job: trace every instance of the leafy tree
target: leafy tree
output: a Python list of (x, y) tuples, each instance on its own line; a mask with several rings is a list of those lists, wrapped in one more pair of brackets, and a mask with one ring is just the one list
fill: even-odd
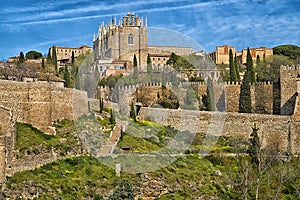
[(214, 93), (214, 89), (213, 82), (210, 77), (208, 77), (207, 86), (207, 100), (208, 106), (207, 106), (209, 111), (214, 111), (215, 109)]
[(133, 102), (132, 101), (130, 108), (131, 108), (130, 113), (130, 118), (131, 118), (136, 122), (137, 121), (136, 117), (136, 113)]
[(251, 98), (250, 87), (250, 83), (249, 78), (248, 71), (246, 71), (245, 76), (241, 85), (240, 90), (239, 107), (239, 112), (244, 113), (251, 113)]
[(232, 82), (236, 82), (237, 80), (235, 65), (233, 58), (232, 48), (231, 50), (230, 48), (229, 55), (229, 61), (230, 77), (230, 81)]
[(64, 74), (63, 78), (65, 81), (66, 87), (71, 87), (71, 79), (69, 71), (67, 65), (65, 65), (64, 72)]
[(152, 79), (153, 74), (152, 63), (152, 62), (149, 54), (148, 53), (147, 60), (147, 72)]
[(255, 83), (255, 73), (253, 67), (253, 62), (249, 47), (247, 49), (246, 67), (246, 73), (248, 73), (249, 78), (249, 82), (254, 83)]
[(116, 187), (112, 195), (110, 195), (109, 200), (134, 200), (134, 193), (132, 185), (128, 179), (123, 179)]
[(134, 68), (133, 71), (134, 69), (133, 76), (136, 81), (138, 77), (138, 68), (136, 55), (134, 53), (133, 62), (133, 66)]
[(35, 51), (30, 51), (26, 53), (26, 59), (39, 59), (43, 57), (42, 54), (42, 53)]
[(174, 66), (173, 67), (176, 71), (180, 71), (182, 69), (194, 69), (194, 67), (189, 61), (182, 57), (177, 55), (176, 54), (172, 52), (169, 59), (166, 63), (166, 64), (170, 65)]

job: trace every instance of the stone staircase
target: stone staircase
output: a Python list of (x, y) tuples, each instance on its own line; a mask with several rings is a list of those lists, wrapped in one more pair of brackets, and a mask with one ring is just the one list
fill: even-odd
[(115, 147), (117, 144), (120, 138), (121, 134), (121, 126), (124, 132), (125, 131), (128, 124), (128, 122), (126, 121), (122, 121), (118, 119), (116, 119), (116, 124), (113, 130), (111, 131), (110, 136), (105, 144), (103, 144), (97, 156), (103, 156), (112, 155)]

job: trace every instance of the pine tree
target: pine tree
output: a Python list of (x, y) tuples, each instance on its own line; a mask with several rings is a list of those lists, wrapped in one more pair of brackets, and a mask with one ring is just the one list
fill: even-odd
[(253, 62), (249, 47), (247, 49), (246, 67), (246, 72), (248, 72), (249, 78), (249, 82), (251, 83), (255, 83), (255, 73), (253, 67)]
[(236, 54), (235, 52), (234, 60), (234, 64), (236, 72), (236, 78), (238, 82), (240, 79), (239, 69), (239, 65)]
[(207, 86), (207, 98), (208, 106), (207, 106), (209, 111), (214, 111), (215, 109), (214, 93), (214, 89), (213, 82), (210, 77), (208, 77)]
[(109, 200), (134, 200), (134, 193), (132, 185), (128, 179), (124, 179), (118, 184), (113, 192), (113, 194), (109, 196)]
[(133, 62), (134, 72), (133, 76), (136, 81), (138, 78), (138, 72), (137, 59), (135, 54), (134, 53)]
[(235, 64), (233, 60), (233, 56), (232, 49), (230, 49), (229, 52), (229, 60), (230, 76), (230, 82), (236, 82), (237, 80), (236, 73)]
[(66, 86), (66, 87), (70, 87), (71, 85), (70, 75), (67, 65), (65, 65), (64, 74), (64, 78)]
[(149, 54), (148, 53), (147, 60), (147, 72), (152, 79), (153, 74), (152, 63), (152, 62)]
[(251, 97), (250, 88), (249, 73), (247, 70), (245, 73), (245, 76), (242, 83), (240, 87), (240, 91), (239, 106), (239, 112), (244, 113), (251, 113)]

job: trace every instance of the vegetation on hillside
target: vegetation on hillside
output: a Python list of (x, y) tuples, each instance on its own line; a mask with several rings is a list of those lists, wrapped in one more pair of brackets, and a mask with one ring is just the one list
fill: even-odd
[[(158, 199), (194, 199), (199, 197), (203, 199), (255, 199), (255, 197), (262, 199), (300, 199), (300, 159), (296, 157), (279, 155), (278, 146), (276, 142), (263, 148), (259, 145), (261, 141), (257, 134), (257, 130), (254, 126), (249, 142), (245, 138), (221, 137), (210, 137), (198, 132), (193, 138), (189, 147), (183, 148), (179, 151), (173, 151), (173, 155), (185, 151), (181, 156), (159, 156), (158, 152), (165, 153), (159, 150), (172, 138), (184, 135), (170, 127), (148, 121), (131, 121), (119, 146), (126, 146), (131, 144), (133, 146), (132, 153), (114, 158), (109, 157), (98, 159), (91, 157), (77, 157), (64, 159), (45, 165), (38, 169), (16, 173), (6, 184), (7, 188), (2, 192), (5, 198), (16, 198), (23, 194), (36, 195), (36, 199), (100, 199), (127, 194), (132, 198), (132, 191), (136, 195), (140, 189), (147, 190), (151, 188), (156, 191), (167, 191), (164, 195), (159, 196)], [(160, 164), (155, 171), (150, 172), (130, 173), (122, 171), (121, 177), (116, 177), (114, 169), (102, 164), (104, 163), (114, 167), (113, 163), (122, 163), (122, 169), (137, 167), (133, 169), (144, 170), (151, 169), (155, 163)], [(43, 144), (55, 141), (55, 136), (43, 136), (38, 133), (31, 135), (33, 141)], [(211, 154), (203, 158), (200, 153), (208, 147), (203, 144), (213, 143)], [(153, 156), (134, 156), (139, 153), (149, 153)], [(27, 139), (18, 136), (18, 141)], [(223, 156), (227, 153), (236, 153), (229, 156)], [(177, 138), (180, 142), (183, 138)], [(128, 182), (132, 182), (132, 188)], [(68, 128), (61, 124), (64, 129)], [(21, 144), (17, 144), (19, 148)], [(127, 181), (121, 179), (129, 179)]]
[(300, 47), (299, 47), (295, 45), (285, 44), (287, 45), (280, 45), (273, 48), (273, 54), (276, 55), (281, 55), (286, 56), (292, 59), (295, 59), (300, 56)]
[(75, 132), (74, 122), (67, 120), (63, 120), (56, 123), (55, 126), (57, 131), (56, 135), (47, 135), (35, 128), (28, 124), (21, 123), (17, 123), (17, 129), (16, 148), (18, 151), (18, 158), (22, 158), (26, 155), (35, 154), (39, 154), (43, 152), (49, 152), (52, 148), (61, 154), (60, 156), (67, 155), (69, 151), (77, 152), (81, 152), (82, 150), (81, 144), (79, 143), (78, 138)]

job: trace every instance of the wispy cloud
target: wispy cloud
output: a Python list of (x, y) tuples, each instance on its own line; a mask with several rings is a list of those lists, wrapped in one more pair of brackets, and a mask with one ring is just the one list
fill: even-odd
[[(173, 10), (192, 9), (190, 8), (197, 9), (218, 6), (235, 3), (237, 0), (221, 1), (204, 2), (198, 3), (193, 3), (176, 6), (160, 6), (161, 4), (165, 5), (170, 2), (175, 4), (182, 3), (191, 2), (191, 0), (167, 0), (162, 2), (159, 0), (153, 1), (143, 1), (124, 3), (112, 5), (94, 5), (80, 8), (68, 9), (56, 11), (50, 11), (43, 13), (38, 13), (33, 15), (23, 16), (20, 18), (15, 18), (6, 20), (3, 24), (8, 25), (10, 24), (15, 25), (15, 24), (22, 25), (31, 25), (44, 24), (63, 22), (68, 22), (78, 20), (82, 20), (98, 18), (110, 16), (114, 15), (117, 16), (123, 14), (116, 10), (121, 9), (131, 8), (133, 7), (137, 8), (143, 5), (157, 4), (154, 8), (144, 8), (136, 10), (136, 12), (141, 13), (146, 13), (161, 12)], [(88, 13), (104, 11), (112, 11), (107, 14), (97, 14), (85, 16), (77, 16), (73, 17), (73, 15), (80, 15)]]

